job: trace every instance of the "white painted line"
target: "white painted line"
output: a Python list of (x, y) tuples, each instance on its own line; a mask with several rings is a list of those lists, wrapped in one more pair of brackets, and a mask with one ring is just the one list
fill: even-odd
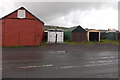
[(63, 67), (59, 67), (62, 68), (66, 69), (69, 68), (77, 68), (81, 66), (65, 66)]
[(48, 67), (52, 67), (54, 65), (50, 64), (49, 65), (45, 65), (35, 66), (28, 66), (18, 67), (22, 69), (33, 68), (37, 68)]

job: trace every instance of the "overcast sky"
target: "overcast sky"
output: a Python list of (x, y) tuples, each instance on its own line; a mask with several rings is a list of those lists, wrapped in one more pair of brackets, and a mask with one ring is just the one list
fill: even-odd
[(45, 23), (45, 25), (53, 25), (57, 26), (70, 27), (80, 25), (84, 28), (97, 29), (106, 29), (111, 28), (118, 29), (118, 0), (86, 0), (82, 0), (78, 2), (77, 0), (74, 0), (74, 2), (71, 0), (71, 1), (61, 2), (59, 1), (61, 0), (54, 1), (56, 0), (51, 0), (51, 2), (47, 0), (28, 0), (24, 1), (26, 0), (2, 0), (0, 3), (0, 17), (2, 17), (20, 7), (23, 6), (35, 15)]

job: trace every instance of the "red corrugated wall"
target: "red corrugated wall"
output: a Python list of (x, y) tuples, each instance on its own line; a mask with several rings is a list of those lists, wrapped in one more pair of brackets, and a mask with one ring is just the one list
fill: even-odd
[(26, 15), (26, 19), (17, 19), (17, 11), (12, 14), (4, 18), (3, 21), (4, 23), (2, 27), (3, 27), (3, 32), (2, 30), (3, 34), (3, 46), (37, 46), (41, 44), (43, 36), (44, 24), (36, 19), (36, 18), (27, 12)]
[(40, 45), (40, 43), (41, 43), (43, 39), (44, 29), (44, 24), (43, 26), (42, 22), (36, 21), (35, 24), (36, 24), (35, 31), (36, 32), (35, 35), (35, 41), (36, 39), (35, 45)]
[(2, 20), (0, 20), (0, 46), (2, 46)]

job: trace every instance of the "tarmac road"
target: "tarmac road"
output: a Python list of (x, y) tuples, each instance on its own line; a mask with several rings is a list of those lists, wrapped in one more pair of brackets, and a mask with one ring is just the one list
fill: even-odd
[(3, 48), (3, 78), (118, 78), (118, 46), (114, 45), (106, 44), (88, 45), (76, 45), (58, 44), (49, 44), (48, 46), (42, 47), (29, 47), (11, 48)]

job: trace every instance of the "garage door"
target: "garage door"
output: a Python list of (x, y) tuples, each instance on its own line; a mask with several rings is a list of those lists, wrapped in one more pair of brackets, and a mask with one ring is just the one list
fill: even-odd
[(90, 32), (89, 35), (89, 40), (92, 41), (99, 41), (99, 32)]
[(59, 43), (63, 42), (63, 32), (48, 32), (48, 42), (51, 43)]
[(63, 32), (57, 32), (56, 35), (57, 33), (57, 38), (56, 36), (57, 40), (56, 38), (57, 42), (58, 43), (64, 42), (63, 41)]

